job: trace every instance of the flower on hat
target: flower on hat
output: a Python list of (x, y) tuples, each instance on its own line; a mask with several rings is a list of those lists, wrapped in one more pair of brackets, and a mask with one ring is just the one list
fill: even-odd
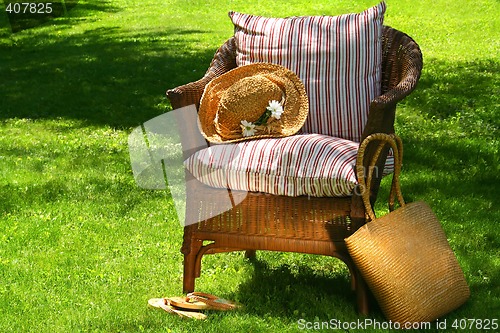
[(277, 119), (280, 119), (281, 115), (283, 112), (283, 107), (280, 102), (276, 101), (277, 100), (273, 100), (269, 102), (269, 106), (265, 109), (271, 112), (271, 116)]
[(266, 110), (259, 118), (255, 123), (249, 122), (246, 120), (242, 120), (241, 123), (242, 133), (243, 137), (247, 137), (255, 135), (257, 131), (266, 131), (270, 133), (273, 127), (269, 124), (275, 119), (280, 119), (283, 112), (284, 112), (282, 104), (276, 100), (272, 100), (266, 108)]
[(245, 121), (247, 120), (242, 120), (240, 125), (242, 129), (243, 137), (247, 137), (255, 135), (256, 129), (255, 130), (256, 125), (251, 122)]

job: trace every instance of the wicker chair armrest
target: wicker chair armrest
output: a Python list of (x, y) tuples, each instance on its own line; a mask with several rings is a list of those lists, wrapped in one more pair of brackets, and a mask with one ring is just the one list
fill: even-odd
[[(383, 37), (382, 74), (382, 93), (371, 102), (368, 118), (363, 133), (361, 140), (362, 141), (374, 133), (383, 133), (390, 134), (394, 133), (394, 127), (396, 108), (396, 104), (402, 100), (414, 90), (420, 77), (423, 65), (422, 53), (417, 43), (405, 33), (384, 25)], [(376, 161), (373, 161), (373, 157), (377, 154), (375, 144), (371, 144), (366, 147), (364, 169), (376, 168), (375, 170), (383, 170), (389, 148), (388, 145), (383, 149)], [(373, 205), (376, 200), (382, 176), (381, 171), (369, 181), (370, 200)]]
[(218, 49), (208, 69), (203, 78), (193, 82), (168, 90), (167, 90), (166, 94), (171, 104), (173, 109), (179, 108), (193, 104), (198, 108), (205, 87), (211, 80), (236, 67), (236, 47), (234, 37), (231, 37)]
[(367, 121), (361, 140), (374, 133), (385, 133), (389, 134), (394, 133), (394, 125), (396, 104), (402, 100), (414, 90), (420, 77), (423, 65), (422, 54), (418, 45), (411, 37), (402, 32), (384, 25), (383, 39), (382, 86), (382, 93), (371, 101), (369, 113)]
[(382, 94), (372, 101), (372, 108), (379, 109), (384, 108), (389, 105), (394, 105), (410, 94), (415, 88), (420, 77), (423, 65), (422, 53), (417, 43), (410, 37), (404, 33), (387, 26), (385, 26), (383, 35), (384, 41), (383, 70), (384, 74), (382, 80)]

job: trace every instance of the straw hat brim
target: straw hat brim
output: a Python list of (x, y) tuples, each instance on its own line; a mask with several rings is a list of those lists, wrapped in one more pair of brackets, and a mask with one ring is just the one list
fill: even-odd
[[(198, 116), (198, 125), (202, 134), (209, 142), (216, 143), (228, 143), (261, 138), (280, 137), (290, 136), (298, 132), (303, 125), (307, 117), (309, 107), (307, 94), (304, 85), (300, 79), (295, 73), (284, 67), (279, 65), (268, 63), (256, 63), (235, 68), (214, 79), (207, 84), (201, 98)], [(229, 87), (239, 80), (253, 75), (260, 75), (272, 77), (278, 77), (286, 82), (286, 89), (285, 93), (287, 97), (284, 107), (284, 111), (280, 118), (281, 128), (280, 133), (262, 134), (258, 134), (253, 136), (230, 139), (223, 138), (217, 131), (214, 123), (221, 98)]]

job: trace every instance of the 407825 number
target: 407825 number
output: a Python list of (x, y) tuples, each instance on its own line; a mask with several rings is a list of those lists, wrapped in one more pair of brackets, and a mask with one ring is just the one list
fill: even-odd
[(6, 12), (16, 14), (24, 13), (23, 14), (29, 13), (30, 14), (48, 14), (52, 13), (53, 9), (52, 7), (52, 3), (37, 3), (24, 2), (20, 3), (8, 3), (6, 7)]

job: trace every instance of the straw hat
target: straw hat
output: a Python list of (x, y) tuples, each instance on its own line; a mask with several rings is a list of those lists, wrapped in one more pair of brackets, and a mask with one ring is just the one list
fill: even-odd
[(304, 85), (295, 73), (282, 66), (268, 63), (256, 63), (236, 68), (212, 80), (206, 87), (202, 96), (198, 114), (199, 126), (202, 134), (209, 141), (214, 143), (233, 142), (257, 138), (289, 136), (295, 134), (302, 126), (306, 120), (308, 109), (308, 100)]

